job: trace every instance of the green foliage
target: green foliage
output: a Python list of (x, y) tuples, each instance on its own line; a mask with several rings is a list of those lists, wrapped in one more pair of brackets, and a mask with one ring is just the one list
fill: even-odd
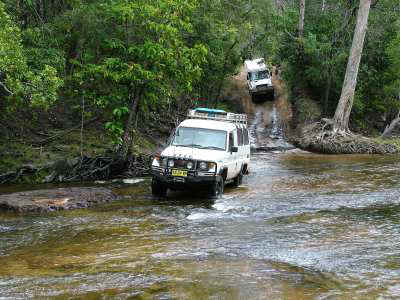
[(304, 123), (306, 124), (318, 121), (321, 117), (322, 114), (321, 109), (315, 102), (310, 99), (306, 98), (302, 98), (298, 99), (296, 107), (297, 107), (296, 116), (298, 120), (300, 123)]
[(29, 105), (47, 108), (57, 100), (57, 92), (62, 84), (62, 80), (57, 75), (57, 71), (52, 67), (44, 64), (42, 69), (34, 69), (30, 68), (26, 57), (26, 53), (22, 43), (21, 33), (18, 27), (14, 24), (9, 16), (5, 11), (4, 5), (0, 2), (0, 81), (10, 104), (9, 108), (12, 109), (19, 105)]
[[(122, 144), (122, 133), (132, 131), (129, 127), (137, 124), (143, 128), (151, 122), (159, 123), (161, 114), (169, 115), (186, 109), (195, 103), (194, 99), (207, 99), (201, 105), (216, 107), (230, 107), (222, 95), (227, 86), (227, 79), (238, 72), (244, 59), (263, 56), (270, 63), (281, 67), (293, 95), (299, 98), (312, 98), (319, 103), (322, 116), (331, 116), (335, 110), (340, 94), (355, 22), (358, 1), (326, 0), (324, 8), (319, 0), (306, 0), (305, 38), (297, 38), (298, 15), (298, 1), (250, 0), (87, 0), (34, 0), (24, 1), (2, 0), (0, 6), (0, 100), (7, 99), (6, 108), (14, 110), (24, 107), (34, 107), (39, 112), (50, 107), (70, 115), (74, 124), (79, 119), (83, 108), (81, 102), (85, 100), (85, 116), (100, 115), (116, 144)], [(399, 2), (394, 0), (380, 0), (371, 11), (368, 32), (363, 55), (352, 116), (354, 124), (369, 124), (361, 119), (378, 120), (383, 116), (389, 118), (398, 110), (399, 72)], [(295, 101), (306, 120), (313, 119), (320, 111), (301, 100)]]
[[(191, 32), (191, 25), (187, 17), (194, 8), (194, 2), (177, 0), (171, 1), (144, 1), (112, 1), (88, 6), (87, 8), (96, 12), (96, 16), (105, 30), (98, 38), (98, 45), (103, 49), (102, 53), (94, 54), (94, 49), (86, 48), (81, 60), (75, 63), (78, 70), (74, 75), (75, 82), (90, 82), (87, 88), (91, 91), (88, 96), (97, 104), (106, 109), (111, 109), (115, 118), (115, 122), (108, 123), (107, 128), (112, 131), (116, 138), (121, 134), (121, 117), (134, 113), (132, 105), (138, 101), (138, 111), (146, 114), (151, 109), (169, 102), (175, 94), (191, 91), (193, 82), (199, 79), (201, 75), (200, 63), (202, 63), (208, 51), (200, 42), (188, 47), (183, 38), (183, 34)], [(113, 31), (106, 31), (112, 27)]]
[(230, 76), (237, 73), (247, 50), (262, 52), (259, 41), (274, 41), (258, 17), (261, 12), (269, 17), (273, 1), (250, 0), (139, 0), (135, 1), (121, 0), (36, 0), (22, 1), (2, 0), (1, 12), (5, 21), (1, 46), (9, 48), (10, 55), (1, 57), (0, 71), (6, 72), (1, 81), (10, 92), (8, 108), (18, 108), (21, 103), (43, 108), (54, 106), (56, 99), (61, 98), (55, 109), (68, 113), (77, 120), (82, 108), (81, 103), (83, 98), (86, 103), (85, 115), (101, 115), (116, 143), (122, 143), (121, 135), (133, 124), (159, 121), (158, 115), (167, 109), (178, 112), (193, 105), (192, 99), (207, 98), (206, 105), (213, 106), (221, 105), (221, 92)]
[[(276, 12), (275, 27), (277, 31), (278, 48), (274, 61), (284, 66), (283, 75), (296, 97), (305, 93), (318, 102), (321, 106), (324, 116), (330, 117), (334, 114), (340, 95), (353, 34), (359, 1), (327, 0), (323, 8), (321, 1), (306, 0), (305, 32), (303, 40), (297, 37), (298, 15), (298, 1), (287, 3), (285, 10)], [(398, 104), (395, 100), (396, 90), (396, 74), (400, 68), (395, 62), (399, 55), (395, 34), (398, 30), (396, 23), (399, 19), (398, 13), (399, 5), (398, 1), (390, 0), (381, 0), (371, 9), (367, 34), (362, 57), (352, 115), (352, 124), (366, 124), (370, 127), (382, 127), (381, 116), (388, 116), (397, 111)], [(362, 119), (369, 119), (365, 123)]]
[(386, 49), (386, 53), (389, 59), (389, 67), (386, 74), (385, 78), (387, 83), (385, 87), (385, 92), (392, 97), (391, 98), (395, 103), (398, 109), (400, 106), (400, 65), (400, 20), (396, 24), (396, 33), (393, 39), (391, 40)]
[(208, 0), (200, 0), (197, 7), (194, 11), (192, 17), (193, 29), (187, 38), (187, 42), (192, 44), (198, 41), (207, 48), (207, 54), (201, 66), (203, 72), (202, 76), (202, 80), (197, 82), (194, 89), (195, 96), (200, 98), (207, 99), (206, 105), (212, 107), (218, 105), (223, 87), (229, 77), (230, 76), (237, 73), (242, 63), (242, 53), (246, 47), (250, 47), (250, 36), (252, 32), (252, 26), (251, 14), (255, 12), (255, 8), (250, 6), (248, 1), (238, 0), (230, 1)]

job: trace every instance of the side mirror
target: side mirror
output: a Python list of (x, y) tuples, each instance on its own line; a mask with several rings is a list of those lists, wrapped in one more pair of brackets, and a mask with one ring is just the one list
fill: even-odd
[(238, 147), (234, 146), (233, 145), (230, 149), (230, 152), (234, 153), (238, 152)]

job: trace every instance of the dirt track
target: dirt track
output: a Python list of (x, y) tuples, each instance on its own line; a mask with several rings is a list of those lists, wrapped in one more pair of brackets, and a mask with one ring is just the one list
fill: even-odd
[(253, 115), (256, 111), (258, 107), (265, 107), (264, 112), (264, 116), (265, 126), (269, 125), (271, 121), (270, 114), (271, 110), (274, 105), (278, 111), (281, 121), (285, 124), (289, 124), (292, 118), (292, 110), (291, 105), (288, 100), (287, 92), (285, 87), (279, 76), (279, 72), (275, 75), (275, 68), (273, 69), (272, 82), (275, 88), (275, 97), (273, 101), (267, 100), (261, 103), (257, 104), (253, 103), (250, 96), (248, 92), (246, 80), (246, 72), (243, 67), (241, 71), (237, 76), (234, 77), (234, 89), (240, 98), (243, 106), (244, 112), (249, 115)]

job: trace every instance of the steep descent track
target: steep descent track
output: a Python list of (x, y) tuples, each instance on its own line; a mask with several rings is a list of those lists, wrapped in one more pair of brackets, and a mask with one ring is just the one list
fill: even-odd
[(263, 104), (255, 105), (255, 112), (250, 122), (249, 128), (251, 139), (252, 149), (256, 151), (267, 151), (286, 150), (293, 149), (293, 146), (285, 141), (284, 135), (283, 124), (281, 119), (275, 102), (271, 101)]
[[(274, 74), (273, 77), (273, 83), (275, 87), (275, 99), (270, 100), (266, 94), (265, 99), (258, 99), (257, 103), (252, 102), (249, 95), (243, 99), (244, 106), (247, 113), (251, 116), (250, 118), (249, 129), (251, 137), (252, 149), (256, 151), (283, 151), (293, 149), (293, 146), (285, 141), (285, 130), (291, 117), (291, 109), (281, 82), (278, 76)], [(241, 80), (246, 76), (241, 74), (242, 75), (236, 79)]]

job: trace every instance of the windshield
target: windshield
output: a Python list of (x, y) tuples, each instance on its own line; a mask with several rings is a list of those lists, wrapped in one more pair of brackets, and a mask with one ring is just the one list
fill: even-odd
[(260, 80), (269, 78), (269, 74), (268, 70), (262, 70), (264, 71), (260, 71), (253, 73), (253, 80)]
[(200, 128), (179, 127), (176, 132), (172, 145), (176, 146), (180, 146), (200, 148), (209, 149), (222, 150), (226, 150), (226, 131)]

